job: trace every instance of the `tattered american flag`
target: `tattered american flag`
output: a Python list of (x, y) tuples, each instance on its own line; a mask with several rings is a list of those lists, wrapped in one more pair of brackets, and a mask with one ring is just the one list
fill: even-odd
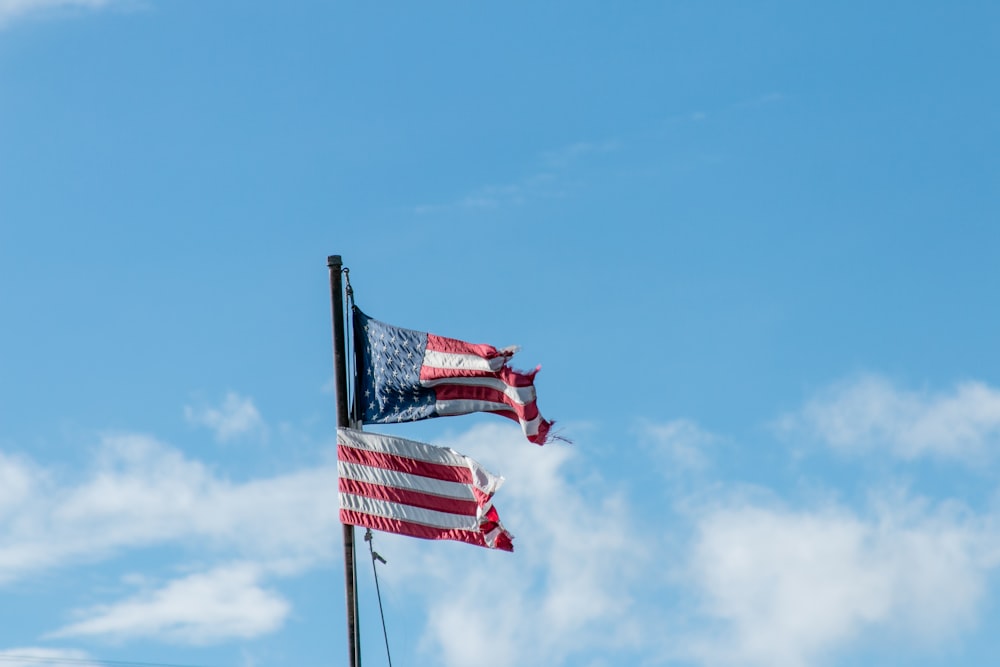
[(343, 428), (338, 428), (338, 483), (341, 522), (387, 532), (428, 539), (448, 539), (513, 552), (512, 537), (501, 524), (492, 502), (493, 494), (504, 480), (481, 467), (476, 461), (453, 450), (391, 436)]
[(540, 367), (528, 372), (516, 371), (507, 365), (517, 348), (497, 349), (491, 345), (475, 344), (393, 326), (371, 318), (355, 307), (353, 320), (359, 368), (358, 395), (365, 424), (405, 422), (477, 412), (492, 412), (519, 422), (528, 440), (540, 445), (546, 442), (552, 423), (542, 418), (537, 408), (534, 378)]

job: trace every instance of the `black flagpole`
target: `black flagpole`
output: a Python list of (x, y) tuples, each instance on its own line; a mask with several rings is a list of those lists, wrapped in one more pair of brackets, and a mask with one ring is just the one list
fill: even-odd
[[(345, 321), (342, 276), (342, 260), (340, 255), (330, 255), (328, 259), (332, 305), (334, 364), (338, 427), (350, 427), (348, 406)], [(349, 524), (343, 524), (343, 539), (345, 570), (345, 583), (348, 641), (349, 659), (349, 667), (360, 667), (360, 641), (358, 623), (356, 581), (354, 526)]]

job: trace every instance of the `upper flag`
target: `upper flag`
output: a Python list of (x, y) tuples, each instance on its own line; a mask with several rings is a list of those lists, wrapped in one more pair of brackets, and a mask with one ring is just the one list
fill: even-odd
[(552, 423), (542, 418), (537, 408), (534, 378), (540, 366), (529, 372), (515, 371), (506, 365), (518, 348), (511, 347), (498, 350), (491, 345), (475, 344), (393, 326), (371, 318), (355, 307), (353, 319), (359, 369), (359, 399), (362, 406), (364, 423), (371, 424), (415, 421), (433, 417), (458, 415), (476, 412), (493, 412), (519, 422), (528, 440), (540, 445), (546, 442)]
[(501, 524), (492, 502), (492, 496), (503, 480), (483, 468), (474, 460), (450, 449), (390, 436), (338, 427), (338, 485), (341, 522), (404, 535), (428, 539), (448, 539), (513, 552), (512, 536)]

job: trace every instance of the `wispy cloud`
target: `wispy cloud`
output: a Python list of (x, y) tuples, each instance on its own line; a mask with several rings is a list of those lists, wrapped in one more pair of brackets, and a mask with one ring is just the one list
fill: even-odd
[(534, 167), (526, 177), (503, 184), (491, 184), (480, 187), (452, 202), (439, 204), (424, 204), (413, 207), (416, 213), (423, 214), (452, 209), (492, 209), (507, 206), (519, 206), (533, 200), (554, 198), (564, 196), (567, 187), (564, 176), (576, 164), (588, 157), (613, 152), (621, 147), (618, 141), (591, 142), (581, 141), (555, 149), (542, 152), (535, 161)]
[(693, 421), (685, 419), (678, 419), (663, 423), (657, 423), (646, 420), (640, 423), (637, 430), (640, 442), (649, 449), (658, 460), (662, 461), (667, 475), (706, 469), (709, 465), (710, 459), (708, 448), (719, 439), (716, 436), (706, 431)]
[(43, 571), (109, 559), (135, 549), (169, 545), (187, 545), (203, 558), (236, 564), (216, 566), (113, 603), (82, 610), (77, 621), (56, 631), (54, 636), (100, 636), (115, 639), (147, 637), (178, 643), (204, 643), (255, 636), (278, 629), (291, 608), (280, 595), (264, 587), (264, 581), (297, 575), (332, 558), (337, 521), (336, 466), (326, 464), (283, 475), (236, 484), (214, 475), (209, 468), (151, 437), (133, 434), (103, 436), (93, 467), (80, 481), (67, 483), (58, 476), (27, 461), (0, 456), (0, 478), (15, 482), (10, 488), (0, 488), (0, 584), (12, 582)]
[(663, 120), (672, 125), (682, 123), (699, 123), (714, 118), (721, 117), (732, 112), (753, 109), (761, 108), (781, 103), (787, 100), (787, 96), (779, 92), (770, 92), (753, 97), (721, 105), (710, 110), (700, 109), (682, 113), (675, 113), (668, 116)]
[(789, 435), (815, 438), (839, 450), (856, 452), (885, 450), (902, 459), (914, 459), (927, 456), (968, 461), (979, 461), (1000, 443), (1000, 391), (982, 382), (964, 382), (945, 392), (909, 390), (898, 387), (887, 379), (877, 375), (865, 375), (827, 388), (811, 399), (797, 412), (785, 416), (777, 423), (779, 430)]
[(52, 476), (25, 464), (5, 463), (26, 480), (27, 491), (18, 500), (15, 512), (8, 512), (0, 538), (0, 583), (16, 580), (34, 572), (108, 557), (126, 549), (161, 544), (196, 542), (220, 553), (237, 553), (292, 571), (330, 556), (332, 527), (337, 525), (336, 471), (334, 466), (321, 466), (294, 473), (237, 484), (215, 476), (206, 466), (145, 435), (123, 434), (103, 437), (95, 466), (79, 484), (61, 484)]
[[(129, 580), (139, 591), (120, 600), (77, 610), (76, 620), (54, 631), (50, 637), (94, 637), (117, 641), (141, 637), (170, 642), (199, 644), (258, 635), (278, 629), (290, 612), (289, 602), (267, 585), (333, 558), (332, 540), (338, 533), (335, 468), (324, 466), (236, 485), (213, 475), (209, 468), (148, 436), (121, 434), (103, 438), (94, 467), (79, 484), (61, 484), (56, 477), (23, 461), (5, 460), (7, 478), (24, 480), (16, 497), (16, 515), (9, 514), (0, 538), (0, 580), (9, 582), (43, 570), (110, 558), (132, 549), (174, 544), (196, 545), (201, 558), (221, 557), (224, 563), (165, 583), (150, 585), (145, 577)], [(395, 555), (389, 576), (427, 596), (427, 639), (445, 653), (447, 664), (468, 664), (469, 656), (482, 654), (482, 640), (510, 655), (492, 656), (497, 665), (520, 664), (529, 656), (548, 655), (557, 661), (593, 646), (626, 645), (640, 637), (635, 618), (626, 613), (649, 553), (631, 538), (634, 531), (623, 494), (594, 479), (592, 486), (576, 486), (568, 476), (575, 457), (571, 448), (547, 447), (544, 456), (525, 444), (519, 428), (480, 427), (444, 443), (485, 461), (510, 477), (496, 503), (505, 521), (518, 528), (518, 560), (460, 545), (454, 559), (439, 558), (448, 545), (393, 538), (408, 558)], [(496, 576), (482, 577), (483, 559), (492, 559)], [(524, 577), (525, 560), (533, 573)], [(483, 599), (496, 601), (484, 608)]]
[(120, 0), (0, 0), (0, 27), (18, 19), (40, 15), (48, 15), (73, 11), (93, 11), (103, 9), (115, 4), (125, 4)]
[(6, 667), (64, 667), (69, 663), (82, 667), (98, 667), (101, 663), (96, 661), (92, 662), (85, 652), (77, 650), (56, 649), (33, 647), (0, 650), (0, 662)]
[(591, 142), (585, 141), (573, 143), (557, 149), (543, 152), (541, 156), (543, 163), (551, 168), (567, 168), (576, 162), (589, 156), (599, 155), (613, 152), (621, 148), (621, 144), (617, 141)]
[(181, 643), (201, 645), (237, 638), (247, 639), (271, 632), (279, 628), (290, 611), (290, 604), (276, 593), (261, 587), (262, 567), (252, 563), (237, 563), (216, 568), (208, 572), (194, 574), (172, 581), (156, 590), (144, 592), (113, 604), (79, 610), (74, 614), (83, 619), (49, 634), (54, 638), (93, 636), (116, 640), (142, 637)]
[[(409, 593), (426, 619), (421, 647), (446, 667), (469, 664), (487, 654), (498, 667), (531, 663), (574, 664), (591, 656), (651, 656), (712, 667), (732, 665), (794, 667), (816, 664), (878, 632), (904, 644), (946, 642), (974, 625), (987, 601), (988, 581), (1000, 561), (1000, 513), (974, 511), (946, 498), (882, 495), (859, 507), (833, 502), (791, 507), (766, 489), (746, 494), (738, 484), (711, 479), (705, 452), (719, 439), (691, 420), (667, 420), (624, 438), (615, 447), (646, 445), (646, 452), (698, 470), (697, 489), (680, 498), (676, 489), (634, 497), (589, 455), (589, 445), (530, 447), (514, 424), (488, 423), (436, 442), (470, 455), (507, 480), (494, 502), (516, 539), (514, 556), (449, 543), (432, 543), (379, 533), (377, 548), (392, 564), (382, 570), (390, 591)], [(280, 592), (283, 580), (334, 561), (338, 531), (335, 465), (329, 462), (291, 473), (236, 483), (216, 475), (210, 467), (147, 435), (119, 434), (102, 437), (93, 467), (74, 480), (15, 456), (0, 458), (0, 515), (0, 583), (20, 580), (32, 573), (106, 559), (155, 545), (184, 545), (199, 563), (174, 565), (183, 574), (172, 580), (149, 575), (127, 580), (128, 593), (79, 610), (53, 636), (125, 640), (136, 638), (199, 644), (258, 636), (279, 629), (292, 613), (291, 600)], [(924, 404), (939, 405), (943, 395), (922, 393)]]
[[(864, 508), (830, 503), (791, 508), (768, 491), (706, 478), (692, 494), (667, 502), (637, 506), (596, 471), (581, 469), (583, 443), (537, 451), (524, 447), (518, 433), (494, 426), (473, 430), (445, 443), (472, 456), (508, 479), (495, 501), (506, 525), (515, 535), (516, 559), (490, 558), (486, 577), (481, 554), (455, 551), (441, 559), (440, 546), (426, 547), (396, 537), (378, 536), (393, 565), (384, 571), (396, 586), (407, 586), (423, 599), (428, 618), (423, 646), (449, 667), (471, 663), (488, 647), (493, 664), (574, 664), (583, 656), (640, 654), (709, 667), (804, 667), (822, 662), (876, 632), (904, 645), (934, 646), (953, 639), (975, 625), (988, 592), (988, 580), (1000, 562), (1000, 515), (975, 513), (953, 501), (925, 499), (901, 494), (876, 496)], [(679, 460), (717, 438), (695, 422), (677, 419), (648, 430), (649, 444), (681, 444)]]
[(779, 92), (772, 92), (759, 95), (755, 97), (745, 99), (734, 104), (733, 108), (739, 109), (752, 108), (757, 108), (780, 103), (787, 100), (787, 95)]
[(0, 451), (0, 521), (19, 514), (21, 505), (29, 500), (39, 481), (42, 473), (29, 462), (5, 455)]
[(185, 417), (189, 423), (206, 427), (213, 431), (217, 440), (221, 442), (228, 441), (239, 436), (253, 434), (261, 434), (265, 432), (265, 424), (252, 399), (233, 392), (228, 392), (221, 404), (216, 407), (208, 406), (195, 407), (186, 406), (184, 410)]
[(756, 665), (771, 667), (802, 667), (817, 663), (874, 629), (926, 646), (951, 637), (973, 624), (987, 588), (987, 575), (997, 564), (997, 535), (994, 526), (980, 518), (967, 516), (945, 504), (936, 508), (906, 498), (880, 503), (872, 517), (838, 506), (796, 510), (738, 501), (707, 510), (697, 521), (697, 533), (690, 552), (689, 573), (701, 602), (701, 614), (720, 623), (719, 629), (689, 643), (690, 652), (704, 665)]
[(396, 586), (406, 586), (421, 598), (427, 610), (425, 648), (449, 667), (481, 662), (486, 654), (494, 665), (565, 664), (597, 650), (611, 650), (636, 644), (651, 625), (634, 611), (634, 597), (643, 585), (643, 566), (649, 563), (652, 553), (634, 520), (624, 495), (590, 472), (585, 474), (588, 483), (573, 479), (578, 457), (573, 448), (552, 444), (541, 450), (527, 446), (516, 427), (482, 426), (444, 443), (475, 458), (507, 479), (494, 501), (506, 526), (515, 534), (515, 556), (497, 558), (465, 549), (453, 549), (442, 559), (439, 544), (428, 547), (395, 537), (383, 553), (394, 553), (393, 566), (384, 570)]

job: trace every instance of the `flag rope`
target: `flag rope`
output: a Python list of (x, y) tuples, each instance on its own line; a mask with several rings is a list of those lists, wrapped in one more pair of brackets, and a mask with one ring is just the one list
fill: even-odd
[(383, 607), (377, 573), (376, 560), (386, 565), (386, 560), (373, 549), (373, 534), (371, 528), (367, 528), (365, 533), (364, 540), (368, 543), (372, 560), (372, 565), (377, 595), (388, 662), (388, 667), (392, 667), (389, 643), (384, 615)]
[(357, 384), (357, 360), (354, 342), (355, 333), (353, 325), (353, 312), (355, 308), (354, 291), (349, 278), (350, 269), (346, 266), (342, 270), (345, 285), (346, 307), (343, 314), (347, 340), (351, 342), (346, 358), (349, 389), (349, 416), (351, 428), (362, 429), (362, 416), (360, 412), (360, 406), (357, 396), (358, 389)]

